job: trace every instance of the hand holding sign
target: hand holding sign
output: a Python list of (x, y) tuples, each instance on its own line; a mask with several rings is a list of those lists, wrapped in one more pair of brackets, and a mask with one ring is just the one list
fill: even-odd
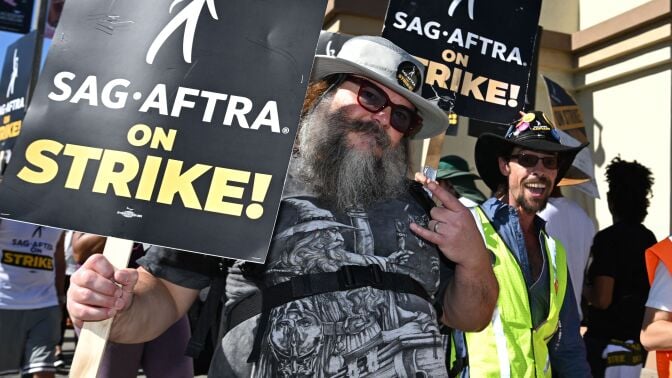
[(133, 289), (138, 279), (138, 272), (134, 269), (117, 269), (104, 255), (94, 254), (71, 276), (71, 285), (68, 291), (68, 311), (76, 326), (82, 327), (84, 321), (99, 321), (114, 317), (117, 312), (125, 310), (132, 302)]
[(84, 323), (81, 333), (71, 369), (71, 375), (84, 377), (93, 376), (97, 374), (103, 352), (111, 329), (113, 318), (119, 310), (127, 309), (132, 300), (132, 291), (138, 279), (137, 271), (126, 269), (131, 253), (132, 241), (114, 238), (107, 239), (103, 256), (95, 255), (84, 264), (87, 268), (82, 268), (72, 276), (73, 284), (68, 291), (68, 296), (73, 299), (68, 301), (68, 308), (75, 320), (76, 324), (86, 320), (93, 321)]

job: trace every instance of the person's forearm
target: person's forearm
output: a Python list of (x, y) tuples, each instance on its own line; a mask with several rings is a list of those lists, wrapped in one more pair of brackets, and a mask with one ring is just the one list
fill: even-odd
[(486, 251), (485, 256), (479, 263), (471, 267), (463, 266), (459, 264), (456, 266), (454, 278), (445, 291), (443, 305), (444, 312), (443, 321), (448, 326), (465, 331), (480, 331), (489, 324), (497, 301), (498, 291), (498, 284), (491, 266), (489, 252)]
[(81, 264), (85, 262), (91, 255), (98, 253), (103, 253), (106, 240), (105, 237), (92, 234), (80, 233), (74, 233), (72, 243), (73, 256), (76, 261)]
[(139, 278), (134, 290), (133, 300), (131, 306), (116, 316), (113, 325), (110, 336), (110, 340), (119, 343), (142, 343), (156, 338), (185, 314), (191, 304), (198, 294), (198, 291), (184, 288), (178, 289), (179, 294), (185, 301), (177, 299), (171, 294), (171, 290), (175, 290), (175, 284), (171, 289), (170, 284), (153, 276), (143, 269), (139, 269)]
[(640, 336), (640, 340), (643, 346), (649, 351), (658, 350), (672, 350), (672, 322), (665, 320), (657, 320), (645, 327), (642, 331)]

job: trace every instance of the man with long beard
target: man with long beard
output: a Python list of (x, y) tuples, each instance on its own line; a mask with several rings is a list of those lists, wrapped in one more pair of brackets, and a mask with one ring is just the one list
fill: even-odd
[[(477, 330), (488, 324), (497, 294), (497, 284), (490, 266), (490, 259), (471, 213), (434, 182), (427, 185), (445, 207), (431, 209), (431, 222), (423, 191), (408, 182), (408, 139), (430, 137), (444, 131), (448, 120), (442, 111), (419, 95), (423, 68), (417, 60), (388, 41), (378, 37), (355, 37), (347, 42), (336, 57), (317, 55), (305, 103), (303, 118), (266, 265), (236, 263), (227, 273), (225, 314), (226, 330), (213, 359), (209, 375), (217, 377), (248, 376), (263, 377), (396, 376), (447, 376), (443, 335), (438, 333), (438, 307), (443, 323), (460, 329)], [(188, 270), (187, 263), (168, 264), (176, 255), (161, 249), (148, 253), (139, 271), (115, 270), (99, 255), (89, 260), (72, 278), (69, 307), (76, 322), (101, 320), (117, 314), (110, 338), (118, 342), (138, 342), (154, 337), (182, 315), (211, 278)]]
[(494, 191), (494, 196), (482, 204), (476, 211), (487, 247), (495, 256), (493, 266), (500, 290), (497, 305), (490, 324), (484, 331), (465, 333), (471, 375), (478, 377), (590, 377), (584, 345), (580, 338), (577, 306), (568, 273), (564, 247), (545, 233), (543, 220), (535, 214), (544, 208), (554, 187), (566, 173), (576, 155), (585, 145), (570, 147), (561, 144), (559, 134), (542, 112), (535, 111), (524, 115), (511, 125), (506, 135), (482, 134), (476, 143), (475, 152), (476, 165), (481, 178)]

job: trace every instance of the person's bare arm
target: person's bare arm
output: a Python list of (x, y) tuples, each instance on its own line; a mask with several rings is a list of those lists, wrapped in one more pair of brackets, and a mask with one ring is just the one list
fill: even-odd
[(411, 224), (411, 229), (425, 239), (435, 244), (447, 258), (456, 263), (455, 274), (452, 280), (448, 285), (444, 295), (443, 306), (444, 315), (442, 321), (448, 326), (466, 331), (480, 331), (488, 325), (495, 307), (498, 295), (498, 284), (491, 265), (490, 253), (486, 248), (473, 216), (467, 208), (434, 181), (424, 184), (442, 204), (442, 207), (436, 207), (431, 210), (431, 219), (427, 229), (415, 224)]
[(594, 307), (598, 309), (604, 310), (608, 308), (612, 302), (613, 296), (613, 292), (615, 281), (613, 277), (607, 276), (596, 276), (593, 280), (592, 286), (584, 286), (584, 295), (590, 304)]
[(73, 256), (76, 262), (83, 264), (92, 254), (103, 253), (106, 240), (106, 237), (93, 234), (74, 232), (72, 240)]
[(672, 350), (672, 313), (666, 311), (648, 307), (646, 307), (642, 328), (640, 335), (640, 341), (644, 348), (650, 351), (657, 350)]
[(68, 310), (76, 325), (81, 326), (83, 321), (100, 321), (116, 315), (110, 335), (110, 341), (122, 343), (139, 343), (154, 339), (185, 314), (198, 295), (198, 291), (178, 286), (153, 276), (143, 268), (135, 269), (115, 269), (103, 255), (97, 254), (90, 257), (78, 271), (71, 277), (71, 285), (68, 291)]

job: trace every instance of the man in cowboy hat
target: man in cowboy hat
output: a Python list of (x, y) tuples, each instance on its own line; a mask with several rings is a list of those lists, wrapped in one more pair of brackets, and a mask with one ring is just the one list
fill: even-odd
[[(354, 37), (344, 44), (337, 56), (316, 56), (304, 107), (303, 118), (266, 265), (236, 264), (229, 272), (226, 288), (227, 330), (212, 361), (211, 376), (369, 376), (391, 377), (421, 374), (438, 377), (447, 375), (437, 318), (452, 327), (476, 331), (487, 325), (497, 297), (497, 284), (490, 265), (490, 259), (470, 212), (434, 182), (427, 185), (444, 206), (430, 210), (423, 191), (408, 182), (408, 140), (427, 138), (445, 131), (447, 115), (419, 95), (423, 80), (423, 65), (403, 50), (381, 37)], [(110, 339), (120, 342), (137, 342), (154, 336), (185, 312), (201, 288), (209, 284), (209, 277), (188, 271), (185, 264), (167, 265), (165, 249), (148, 253), (140, 271), (114, 270), (101, 256), (90, 260), (73, 276), (69, 307), (77, 322), (101, 320), (117, 314)], [(438, 302), (442, 314), (437, 314), (433, 303)]]
[(495, 257), (493, 265), (500, 289), (497, 305), (489, 326), (483, 331), (466, 333), (471, 375), (482, 377), (508, 376), (523, 377), (585, 377), (590, 376), (584, 346), (580, 338), (577, 308), (568, 274), (565, 252), (561, 244), (546, 234), (543, 220), (536, 215), (545, 205), (553, 188), (567, 171), (577, 153), (586, 146), (570, 147), (561, 144), (556, 129), (541, 111), (526, 113), (511, 125), (505, 136), (487, 133), (479, 136), (475, 149), (476, 167), (481, 177), (495, 194), (476, 210), (486, 244)]

